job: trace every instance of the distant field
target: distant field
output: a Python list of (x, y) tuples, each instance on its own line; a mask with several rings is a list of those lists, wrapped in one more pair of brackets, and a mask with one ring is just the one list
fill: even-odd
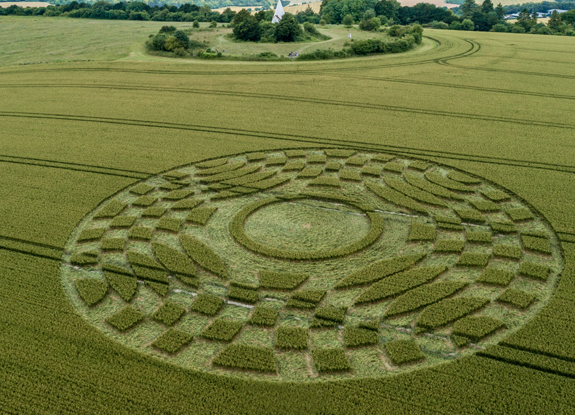
[(425, 44), (409, 53), (315, 62), (240, 62), (161, 58), (145, 55), (142, 44), (166, 22), (146, 22), (0, 17), (0, 307), (0, 412), (19, 414), (339, 414), (575, 414), (575, 161), (573, 103), (575, 99), (575, 37), (425, 29)]
[(0, 7), (7, 8), (13, 5), (15, 5), (21, 7), (46, 7), (50, 5), (50, 3), (44, 2), (0, 2)]

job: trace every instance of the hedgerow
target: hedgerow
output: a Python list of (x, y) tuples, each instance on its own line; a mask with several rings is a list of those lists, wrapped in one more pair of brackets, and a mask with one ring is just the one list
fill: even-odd
[(434, 266), (417, 268), (390, 276), (374, 284), (356, 298), (354, 304), (359, 304), (377, 301), (403, 293), (424, 284), (428, 283), (447, 270), (448, 266)]
[(132, 205), (135, 206), (144, 207), (148, 207), (154, 204), (158, 199), (157, 197), (149, 196), (142, 196), (132, 202)]
[(509, 221), (493, 221), (489, 223), (489, 224), (494, 232), (499, 233), (512, 233), (517, 231), (514, 223)]
[(308, 348), (309, 340), (308, 329), (300, 327), (295, 327), (279, 326), (275, 331), (276, 335), (275, 342), (275, 348), (286, 349), (303, 350)]
[(355, 170), (344, 168), (343, 169), (339, 171), (339, 178), (342, 180), (346, 180), (359, 182), (362, 180), (361, 177), (360, 172)]
[(424, 359), (425, 357), (413, 340), (395, 340), (390, 342), (385, 343), (384, 346), (386, 353), (392, 362), (396, 365), (401, 365), (419, 361)]
[(249, 323), (254, 325), (265, 326), (273, 327), (275, 324), (279, 315), (278, 310), (269, 307), (263, 306), (256, 306), (249, 320)]
[(511, 199), (509, 195), (499, 190), (490, 190), (488, 191), (481, 191), (482, 194), (486, 197), (493, 201), (498, 202)]
[(326, 161), (327, 160), (326, 155), (322, 154), (309, 154), (307, 158), (307, 162), (310, 164), (318, 164), (316, 163), (324, 164)]
[(344, 331), (344, 337), (345, 347), (353, 348), (365, 346), (376, 345), (379, 343), (379, 339), (377, 331), (369, 329), (349, 326), (345, 326)]
[(378, 196), (390, 202), (414, 211), (426, 214), (429, 212), (424, 207), (410, 197), (406, 196), (401, 193), (387, 187), (384, 187), (380, 185), (369, 182), (365, 182), (365, 186)]
[(466, 231), (466, 238), (467, 242), (474, 243), (492, 243), (492, 234), (491, 232), (479, 231), (468, 231), (470, 230)]
[(456, 171), (452, 171), (454, 170), (448, 172), (447, 177), (450, 179), (466, 184), (480, 184), (481, 182), (480, 180), (472, 177), (466, 174)]
[(509, 304), (518, 308), (525, 309), (532, 304), (536, 297), (532, 294), (516, 289), (508, 288), (497, 298), (497, 301)]
[(410, 232), (408, 240), (411, 241), (432, 241), (436, 239), (437, 233), (436, 228), (432, 225), (423, 224), (418, 222), (412, 222), (410, 228)]
[(465, 246), (465, 241), (459, 240), (438, 240), (434, 246), (434, 252), (447, 253), (461, 253)]
[(223, 278), (227, 278), (227, 272), (224, 264), (217, 254), (208, 246), (202, 242), (188, 235), (180, 235), (180, 241), (184, 249), (191, 259), (205, 269)]
[(224, 319), (214, 319), (212, 323), (200, 333), (200, 336), (206, 339), (226, 342), (230, 342), (238, 334), (242, 327), (242, 323), (240, 321), (236, 321)]
[(465, 252), (458, 258), (457, 265), (461, 266), (484, 267), (486, 266), (490, 258), (490, 254), (484, 253), (477, 253)]
[(434, 205), (446, 207), (447, 205), (437, 197), (427, 192), (409, 184), (401, 180), (392, 178), (385, 178), (386, 184), (392, 188), (420, 202), (429, 204)]
[(550, 272), (550, 267), (548, 266), (531, 262), (525, 261), (520, 264), (519, 271), (520, 275), (526, 276), (546, 281)]
[(451, 191), (429, 181), (423, 179), (413, 174), (409, 173), (405, 173), (404, 176), (407, 182), (412, 185), (430, 193), (436, 196), (454, 200), (463, 200), (463, 197)]
[(463, 317), (483, 307), (491, 301), (485, 298), (471, 297), (461, 297), (459, 298), (445, 299), (426, 308), (418, 317), (416, 321), (418, 326), (433, 330), (446, 325)]
[(270, 156), (266, 159), (265, 164), (267, 166), (283, 165), (287, 162), (287, 157), (283, 156)]
[(232, 299), (238, 300), (249, 304), (253, 304), (257, 302), (259, 298), (257, 291), (257, 289), (249, 288), (242, 286), (236, 285), (232, 283), (230, 286), (228, 293), (228, 297)]
[(261, 270), (259, 274), (260, 286), (264, 288), (280, 290), (293, 290), (302, 284), (309, 276), (309, 274), (301, 274), (278, 272), (265, 270)]
[(351, 370), (351, 366), (344, 350), (339, 348), (327, 348), (323, 349), (313, 349), (312, 352), (315, 366), (318, 372), (338, 372)]
[(341, 183), (337, 178), (333, 177), (319, 176), (308, 183), (309, 186), (326, 186), (337, 187), (341, 187)]
[(436, 283), (424, 285), (407, 292), (396, 299), (387, 309), (384, 314), (385, 317), (391, 317), (413, 311), (426, 306), (431, 305), (445, 298), (450, 296), (463, 289), (469, 283), (463, 282), (438, 282)]
[(156, 257), (164, 267), (166, 267), (172, 274), (183, 282), (194, 287), (198, 288), (197, 272), (193, 261), (186, 255), (161, 243), (153, 243), (152, 246)]
[(142, 217), (147, 217), (158, 218), (162, 216), (167, 210), (167, 208), (163, 207), (150, 207), (143, 211), (142, 213)]
[(378, 261), (347, 276), (342, 279), (336, 284), (334, 288), (345, 288), (353, 286), (362, 285), (377, 281), (388, 276), (407, 269), (414, 265), (427, 255), (423, 252), (422, 254), (406, 255), (382, 260)]
[(494, 318), (486, 316), (468, 316), (456, 322), (453, 327), (453, 332), (454, 334), (467, 337), (474, 341), (478, 341), (505, 326), (503, 322)]
[(190, 307), (190, 311), (196, 312), (210, 316), (215, 316), (224, 305), (224, 300), (212, 294), (205, 293), (203, 294), (198, 294), (197, 297)]
[(153, 347), (161, 351), (165, 352), (169, 354), (174, 354), (180, 351), (184, 347), (189, 344), (193, 340), (193, 336), (190, 334), (176, 329), (170, 328), (156, 339), (151, 345)]
[(481, 275), (476, 279), (476, 282), (481, 283), (493, 285), (503, 286), (507, 286), (512, 281), (514, 277), (514, 273), (510, 271), (502, 269), (489, 267), (485, 269)]
[(94, 228), (90, 229), (83, 229), (78, 237), (78, 242), (85, 241), (90, 241), (99, 239), (102, 237), (106, 230), (106, 228)]
[(196, 176), (211, 176), (222, 173), (231, 171), (236, 170), (242, 167), (246, 164), (244, 161), (237, 161), (239, 162), (234, 162), (213, 167), (202, 170), (196, 173)]
[(143, 320), (145, 316), (142, 312), (128, 305), (121, 310), (115, 314), (107, 318), (106, 317), (106, 322), (118, 330), (124, 332), (132, 328)]
[(474, 189), (463, 184), (455, 181), (443, 176), (438, 173), (432, 172), (425, 172), (424, 174), (427, 179), (431, 182), (438, 185), (448, 189), (463, 192), (474, 192)]
[(474, 209), (468, 209), (454, 208), (455, 213), (464, 221), (471, 222), (484, 223), (486, 220), (484, 216), (478, 210)]
[(85, 278), (73, 280), (79, 295), (86, 304), (91, 307), (98, 303), (106, 296), (108, 289), (108, 285), (103, 281), (95, 279), (89, 278)]
[(189, 199), (184, 199), (177, 202), (170, 208), (173, 210), (181, 210), (192, 209), (204, 202), (202, 201), (204, 200), (197, 199), (187, 198)]
[(509, 208), (511, 209), (506, 209), (505, 212), (513, 221), (521, 221), (530, 220), (534, 218), (533, 214), (527, 209), (525, 208)]
[(241, 344), (232, 344), (228, 346), (213, 359), (212, 363), (216, 365), (227, 367), (273, 373), (277, 372), (274, 353), (272, 349)]
[(151, 240), (153, 233), (154, 229), (152, 228), (147, 227), (143, 226), (135, 226), (137, 227), (132, 227), (129, 232), (128, 237), (129, 239), (142, 240)]
[(281, 172), (298, 171), (302, 170), (306, 166), (306, 162), (303, 160), (289, 160), (284, 166)]
[(404, 164), (397, 162), (388, 162), (390, 163), (386, 163), (383, 168), (386, 172), (387, 171), (398, 173), (402, 173), (405, 166), (404, 165)]
[(124, 238), (103, 238), (101, 241), (101, 249), (104, 251), (122, 251), (125, 249), (126, 241)]
[(129, 192), (138, 195), (144, 195), (155, 189), (155, 187), (151, 185), (145, 183), (141, 183), (131, 188)]
[(94, 218), (108, 218), (116, 216), (127, 206), (127, 203), (122, 202), (115, 199), (111, 201), (103, 208), (94, 215)]
[(470, 203), (478, 210), (482, 212), (493, 212), (500, 211), (501, 209), (497, 204), (491, 201), (483, 200), (470, 200)]
[(347, 308), (340, 308), (331, 306), (327, 306), (316, 309), (314, 316), (321, 319), (333, 321), (338, 323), (342, 323), (344, 321), (345, 315)]
[(522, 242), (524, 248), (528, 250), (540, 252), (546, 254), (552, 254), (551, 245), (549, 239), (531, 236), (529, 235), (521, 234), (521, 238)]
[(164, 324), (167, 326), (171, 326), (174, 324), (185, 314), (186, 310), (184, 307), (172, 301), (166, 300), (161, 307), (152, 314), (152, 318), (156, 321)]
[(132, 216), (118, 216), (114, 218), (110, 224), (110, 228), (127, 228), (131, 227), (137, 218), (138, 217)]
[(130, 302), (136, 292), (137, 288), (137, 281), (136, 277), (109, 271), (104, 271), (104, 274), (107, 280), (110, 285), (120, 296), (125, 302)]
[(522, 250), (520, 247), (509, 245), (498, 244), (493, 246), (493, 252), (494, 256), (508, 258), (515, 259), (519, 260), (522, 255)]
[(318, 176), (322, 173), (323, 169), (322, 167), (313, 167), (307, 166), (309, 167), (306, 167), (298, 173), (297, 178), (314, 178)]

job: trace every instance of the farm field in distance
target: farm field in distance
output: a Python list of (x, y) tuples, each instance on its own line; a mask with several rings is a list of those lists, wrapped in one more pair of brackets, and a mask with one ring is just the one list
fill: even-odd
[(575, 102), (575, 39), (568, 37), (434, 30), (425, 29), (423, 45), (408, 53), (316, 62), (222, 62), (156, 57), (144, 53), (144, 41), (166, 23), (45, 18), (1, 17), (0, 22), (0, 120), (0, 406), (6, 413), (159, 413), (502, 414), (575, 414), (575, 163), (573, 106)]

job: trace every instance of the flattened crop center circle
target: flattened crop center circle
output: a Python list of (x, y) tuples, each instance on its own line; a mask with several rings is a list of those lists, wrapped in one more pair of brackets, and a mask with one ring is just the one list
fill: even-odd
[[(275, 204), (288, 202), (293, 199), (285, 199), (269, 198), (252, 203), (244, 207), (233, 219), (230, 225), (230, 230), (235, 239), (241, 244), (252, 251), (268, 256), (285, 259), (306, 260), (324, 259), (345, 256), (355, 252), (368, 246), (376, 240), (380, 236), (383, 231), (383, 221), (381, 217), (373, 212), (364, 212), (369, 220), (369, 229), (363, 237), (351, 243), (329, 249), (313, 251), (304, 250), (300, 251), (296, 250), (289, 250), (277, 248), (258, 242), (248, 235), (245, 228), (246, 222), (251, 215), (265, 207), (268, 207)], [(341, 200), (336, 202), (341, 204)]]

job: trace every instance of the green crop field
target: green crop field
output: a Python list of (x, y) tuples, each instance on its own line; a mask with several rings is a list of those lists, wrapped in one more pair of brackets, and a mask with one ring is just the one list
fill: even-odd
[(76, 21), (71, 19), (0, 17), (0, 413), (189, 414), (570, 414), (575, 413), (575, 116), (575, 38), (550, 36), (425, 30), (423, 44), (409, 53), (319, 62), (222, 62), (148, 56), (143, 43), (164, 24), (157, 22)]

